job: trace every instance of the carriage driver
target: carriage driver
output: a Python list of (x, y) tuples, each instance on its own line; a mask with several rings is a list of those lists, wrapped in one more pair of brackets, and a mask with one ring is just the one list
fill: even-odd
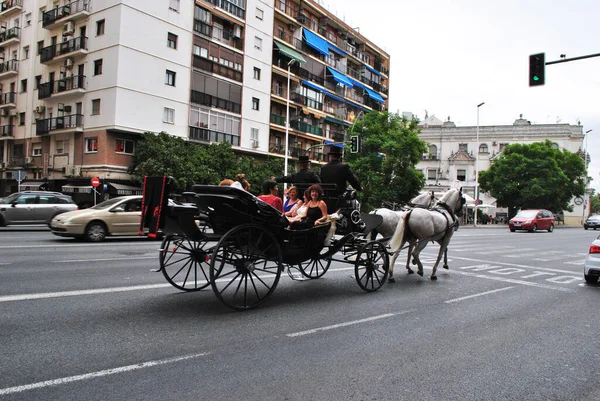
[(274, 180), (278, 183), (293, 183), (297, 184), (302, 183), (320, 183), (321, 180), (316, 172), (310, 171), (310, 160), (308, 156), (304, 155), (299, 157), (298, 162), (299, 170), (297, 173), (293, 173), (289, 175), (280, 177)]
[(338, 195), (344, 194), (347, 186), (347, 182), (351, 184), (353, 188), (358, 191), (362, 191), (362, 187), (349, 165), (345, 163), (342, 163), (341, 158), (342, 149), (336, 146), (329, 146), (329, 162), (321, 168), (320, 176), (323, 183), (335, 183), (337, 188), (336, 191)]

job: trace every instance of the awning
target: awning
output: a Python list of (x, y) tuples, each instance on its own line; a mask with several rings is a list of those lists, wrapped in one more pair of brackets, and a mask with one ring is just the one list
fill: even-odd
[(67, 193), (91, 193), (92, 191), (92, 186), (83, 186), (67, 185), (63, 185), (62, 188), (62, 192)]
[(47, 182), (23, 182), (25, 183), (21, 183), (20, 186), (21, 190), (39, 190), (40, 186), (45, 185), (47, 185)]
[(365, 89), (367, 92), (370, 98), (377, 102), (381, 103), (385, 103), (385, 100), (376, 92), (370, 89), (365, 87)]
[(329, 56), (329, 45), (326, 40), (323, 39), (305, 28), (303, 28), (304, 36), (307, 44), (325, 56)]
[(344, 99), (333, 94), (329, 92), (325, 92), (325, 96), (327, 96), (331, 98), (341, 102), (345, 102), (345, 99)]
[(117, 183), (109, 183), (110, 186), (117, 190), (117, 194), (120, 195), (141, 195), (142, 193), (142, 189), (138, 187), (131, 186)]
[(330, 122), (336, 124), (342, 125), (346, 125), (344, 121), (328, 116), (325, 119), (325, 121)]
[(326, 92), (324, 88), (320, 87), (312, 82), (303, 80), (302, 83), (304, 85), (320, 92)]
[(347, 53), (338, 47), (330, 43), (328, 43), (329, 49), (343, 56), (347, 56)]
[(326, 67), (332, 75), (335, 81), (344, 85), (348, 87), (352, 87), (354, 86), (351, 80), (343, 74), (337, 71), (330, 67)]
[(274, 42), (276, 46), (282, 54), (300, 63), (306, 63), (306, 61), (302, 55), (297, 51), (288, 46), (285, 45), (277, 41), (274, 41)]
[(326, 140), (323, 142), (327, 145), (335, 146), (343, 149), (345, 148), (344, 144), (340, 143), (335, 143), (331, 141)]
[(351, 105), (362, 110), (368, 110), (368, 108), (363, 105), (357, 103), (352, 101), (347, 100), (346, 102)]
[(381, 76), (381, 73), (376, 70), (368, 65), (366, 65), (366, 68), (373, 73), (378, 76)]

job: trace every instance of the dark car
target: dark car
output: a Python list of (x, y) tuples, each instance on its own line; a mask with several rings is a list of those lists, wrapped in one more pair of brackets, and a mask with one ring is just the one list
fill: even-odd
[(592, 228), (595, 230), (600, 227), (600, 215), (592, 215), (594, 216), (589, 216), (585, 223), (584, 224), (584, 229), (587, 230), (590, 228)]
[(554, 216), (550, 211), (542, 209), (532, 209), (528, 210), (522, 210), (514, 217), (509, 222), (509, 228), (511, 232), (515, 232), (517, 230), (526, 230), (530, 232), (536, 232), (539, 230), (546, 230), (551, 233), (554, 229)]
[(49, 225), (51, 220), (56, 216), (62, 213), (79, 209), (78, 207), (70, 196), (58, 192), (42, 191), (21, 191), (23, 192), (14, 193), (0, 200), (0, 226), (10, 225), (31, 224), (45, 224)]

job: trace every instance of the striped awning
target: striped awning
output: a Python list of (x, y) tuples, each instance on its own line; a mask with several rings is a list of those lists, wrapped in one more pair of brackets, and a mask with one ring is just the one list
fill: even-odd
[(63, 185), (62, 188), (62, 192), (65, 193), (91, 193), (93, 188), (91, 185), (87, 186), (67, 185)]
[(45, 182), (24, 182), (20, 184), (20, 189), (23, 190), (39, 190), (40, 188), (40, 186), (48, 184)]
[(285, 45), (277, 41), (274, 41), (274, 42), (280, 53), (294, 60), (295, 60), (299, 63), (306, 63), (306, 61), (302, 55), (297, 51), (288, 46)]
[(109, 183), (110, 186), (117, 190), (117, 194), (120, 195), (141, 195), (142, 193), (142, 188), (127, 185), (118, 183)]

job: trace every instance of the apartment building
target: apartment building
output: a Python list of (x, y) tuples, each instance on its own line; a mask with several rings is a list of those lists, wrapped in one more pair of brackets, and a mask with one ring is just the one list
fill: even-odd
[[(429, 151), (422, 155), (422, 159), (416, 168), (422, 171), (426, 179), (425, 190), (440, 193), (457, 186), (462, 186), (464, 193), (475, 199), (476, 171), (486, 171), (493, 161), (502, 151), (505, 146), (515, 143), (526, 144), (550, 140), (555, 148), (567, 150), (585, 157), (583, 146), (583, 126), (566, 124), (533, 124), (521, 116), (510, 125), (479, 126), (479, 141), (477, 141), (477, 126), (456, 126), (450, 119), (442, 121), (433, 115), (426, 115), (420, 125), (421, 131), (420, 138), (429, 144)], [(591, 191), (584, 196), (573, 200), (574, 212), (564, 211), (565, 224), (582, 224), (582, 220), (588, 215), (586, 209)], [(507, 208), (486, 207), (485, 212), (494, 216), (507, 216)], [(483, 204), (496, 206), (496, 199), (489, 194), (481, 192), (479, 197)]]
[[(261, 158), (285, 156), (286, 146), (291, 159), (307, 151), (316, 160), (322, 160), (322, 144), (326, 141), (343, 141), (345, 129), (364, 111), (387, 109), (389, 55), (313, 1), (265, 0), (177, 0), (156, 1), (136, 0), (2, 0), (0, 4), (0, 102), (0, 196), (17, 190), (17, 178), (23, 178), (21, 189), (46, 188), (73, 194), (81, 204), (92, 199), (91, 177), (99, 177), (103, 184), (100, 189), (104, 196), (139, 193), (127, 172), (139, 135), (145, 131), (165, 132), (199, 143), (229, 142), (237, 152)], [(290, 125), (286, 127), (288, 103)], [(288, 145), (284, 144), (287, 129)]]

